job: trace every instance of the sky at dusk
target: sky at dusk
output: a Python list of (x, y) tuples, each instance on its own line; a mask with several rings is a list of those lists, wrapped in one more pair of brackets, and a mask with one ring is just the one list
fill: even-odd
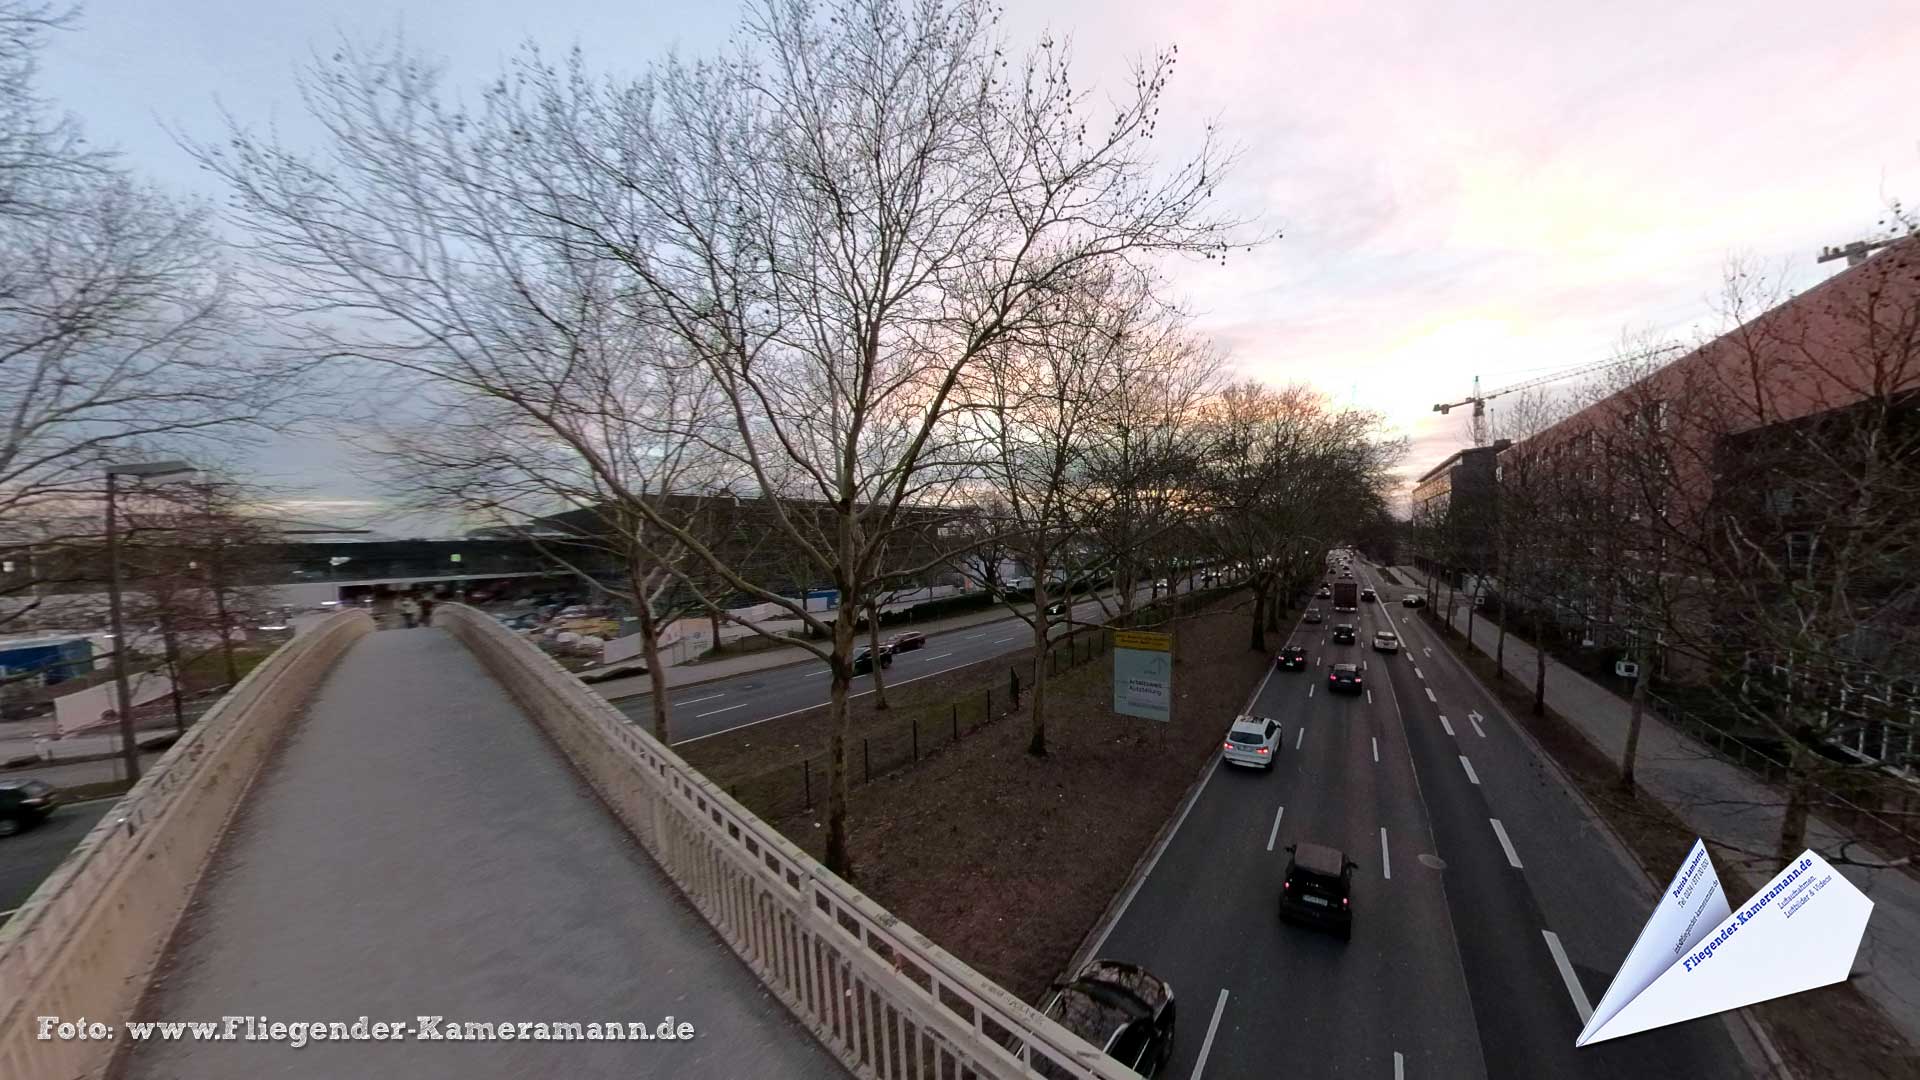
[[(1865, 235), (1893, 197), (1920, 202), (1920, 21), (1911, 0), (1729, 3), (1385, 0), (1371, 4), (1058, 0), (1009, 4), (1003, 25), (1016, 48), (1049, 31), (1072, 39), (1080, 84), (1121, 87), (1129, 59), (1175, 44), (1180, 58), (1160, 120), (1166, 154), (1175, 155), (1213, 118), (1244, 153), (1220, 199), (1285, 236), (1251, 254), (1175, 266), (1172, 281), (1240, 373), (1273, 383), (1309, 381), (1337, 400), (1381, 411), (1414, 444), (1403, 471), (1420, 472), (1465, 443), (1464, 415), (1434, 416), (1431, 404), (1466, 396), (1477, 373), (1487, 388), (1605, 358), (1629, 331), (1690, 337), (1718, 326), (1712, 302), (1728, 257), (1751, 256), (1805, 288), (1841, 264), (1815, 265), (1817, 249)], [(740, 10), (727, 2), (588, 3), (421, 0), (93, 2), (75, 31), (56, 35), (44, 63), (43, 90), (147, 178), (180, 192), (221, 195), (166, 131), (217, 137), (223, 108), (255, 128), (274, 123), (294, 146), (313, 140), (294, 79), (300, 64), (344, 35), (370, 40), (398, 34), (448, 67), (451, 85), (471, 90), (529, 36), (552, 50), (580, 44), (599, 73), (630, 76), (671, 48), (698, 54), (722, 45)], [(258, 455), (263, 476), (302, 492), (301, 511), (371, 519), (388, 531), (419, 532), (444, 527), (390, 518), (344, 434), (277, 441)]]

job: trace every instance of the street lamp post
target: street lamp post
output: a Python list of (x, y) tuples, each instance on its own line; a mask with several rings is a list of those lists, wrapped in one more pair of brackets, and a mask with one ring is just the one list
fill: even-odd
[(125, 633), (120, 588), (120, 572), (116, 522), (117, 477), (128, 476), (138, 478), (166, 476), (194, 471), (185, 461), (170, 460), (158, 462), (109, 465), (106, 469), (106, 506), (105, 517), (110, 625), (114, 643), (112, 654), (122, 755), (130, 783), (138, 780), (140, 773), (130, 691), (126, 666), (127, 637)]

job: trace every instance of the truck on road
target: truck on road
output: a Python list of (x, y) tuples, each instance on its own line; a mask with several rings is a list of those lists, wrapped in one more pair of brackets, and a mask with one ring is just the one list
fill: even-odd
[(1338, 581), (1333, 584), (1332, 606), (1335, 612), (1351, 612), (1357, 610), (1359, 585), (1352, 581)]

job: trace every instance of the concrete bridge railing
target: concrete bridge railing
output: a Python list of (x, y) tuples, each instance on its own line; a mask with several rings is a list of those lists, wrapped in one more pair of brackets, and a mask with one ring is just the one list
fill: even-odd
[(339, 613), (276, 651), (211, 708), (90, 832), (4, 927), (0, 927), (0, 1078), (66, 1078), (99, 1074), (107, 1066), (120, 1041), (100, 1038), (41, 1038), (38, 1017), (106, 1024), (116, 1032), (137, 1005), (205, 868), (261, 766), (333, 665), (351, 644), (374, 627), (364, 612)]
[(546, 656), (486, 615), (458, 605), (442, 605), (436, 619), (462, 640), (535, 719), (720, 936), (777, 997), (856, 1075), (884, 1080), (1038, 1075), (1115, 1080), (1135, 1075), (949, 954), (835, 875), (735, 801)]

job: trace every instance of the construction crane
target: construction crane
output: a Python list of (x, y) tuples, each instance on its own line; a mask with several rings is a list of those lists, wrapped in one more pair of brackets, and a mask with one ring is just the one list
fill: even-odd
[(1458, 401), (1433, 405), (1433, 411), (1446, 416), (1452, 409), (1473, 405), (1470, 431), (1474, 447), (1486, 446), (1488, 442), (1486, 403), (1501, 396), (1567, 379), (1600, 372), (1615, 367), (1680, 351), (1682, 346), (1670, 345), (1623, 356), (1619, 356), (1539, 376), (1483, 394), (1480, 390), (1480, 377), (1474, 376), (1472, 394)]

